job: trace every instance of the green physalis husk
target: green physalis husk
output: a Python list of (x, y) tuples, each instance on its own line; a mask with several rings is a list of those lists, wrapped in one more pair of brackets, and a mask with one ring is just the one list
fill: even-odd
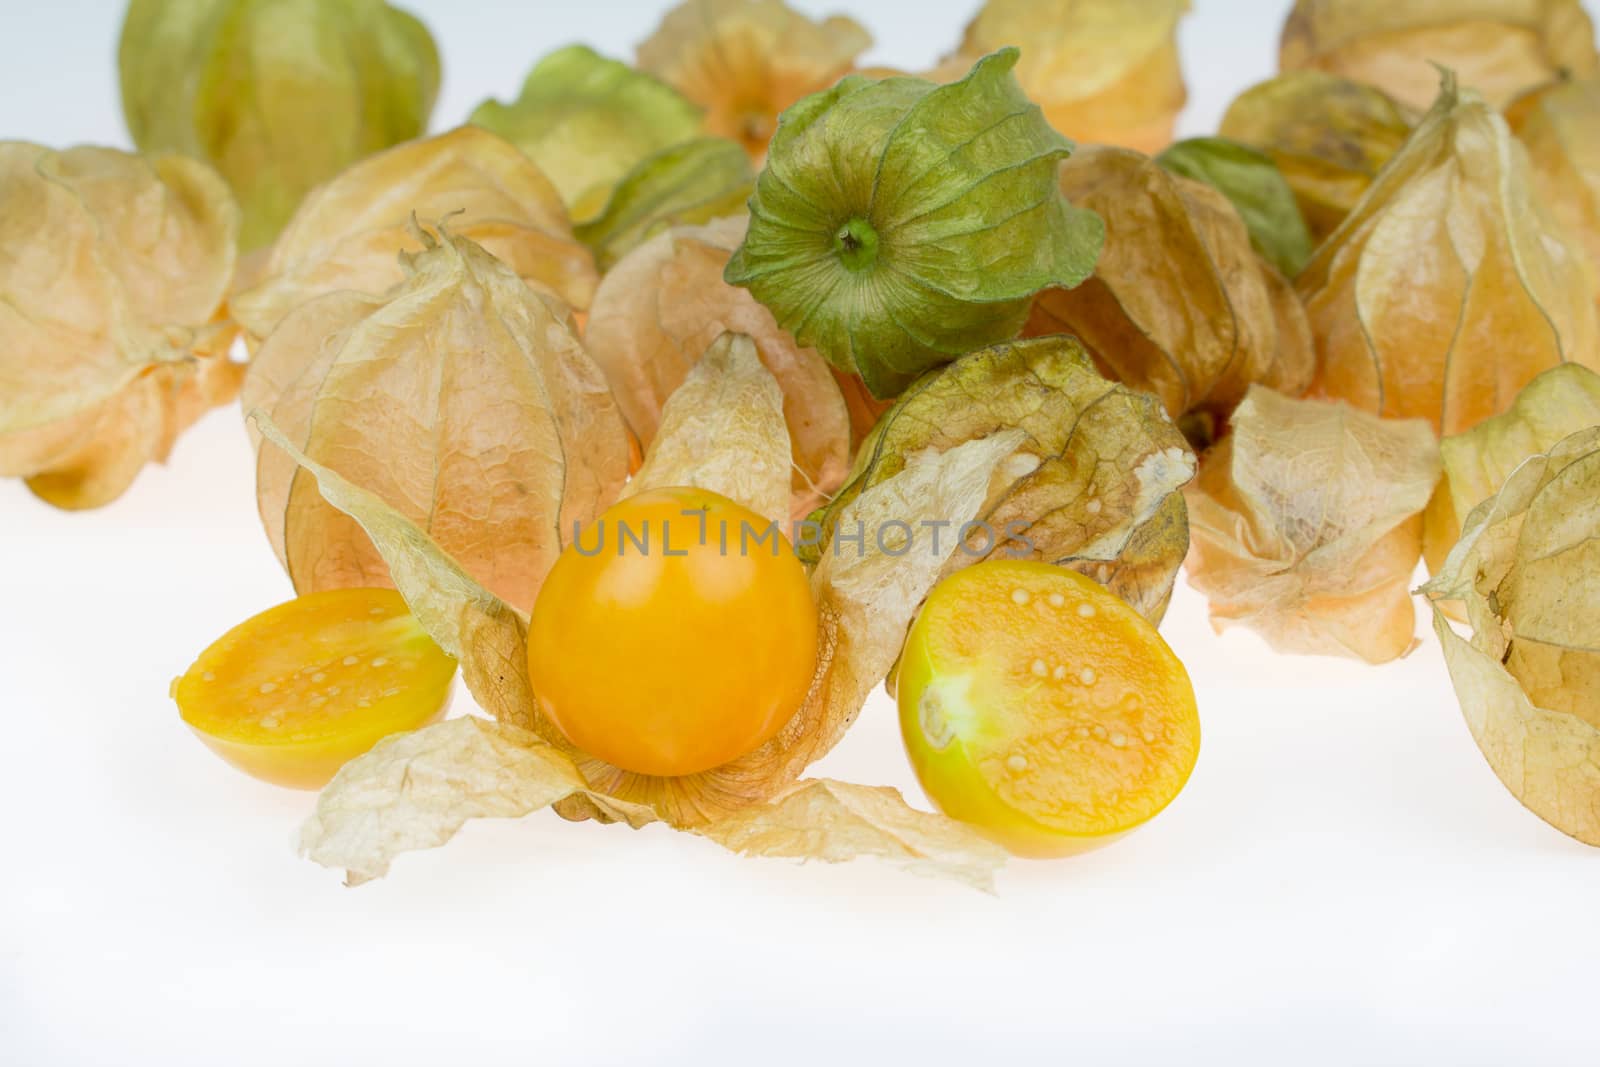
[(580, 222), (598, 215), (618, 182), (647, 156), (695, 136), (701, 127), (702, 109), (668, 85), (621, 62), (605, 58), (586, 46), (574, 45), (557, 50), (539, 61), (528, 75), (518, 98), (508, 105), (490, 99), (475, 109), (470, 121), (511, 141), (542, 168), (560, 191), (574, 218)]
[(669, 147), (643, 160), (618, 183), (600, 216), (577, 227), (577, 235), (594, 254), (598, 268), (608, 271), (626, 254), (660, 232), (673, 227), (704, 224), (715, 219), (743, 213), (756, 178), (745, 149), (735, 141), (722, 138), (701, 138)]
[(971, 351), (1016, 337), (1027, 318), (1031, 295), (1050, 286), (1074, 287), (1091, 275), (1105, 235), (1099, 217), (1069, 205), (1057, 184), (1057, 167), (1074, 146), (1051, 128), (1011, 75), (1020, 53), (1009, 47), (979, 61), (964, 80), (943, 87), (915, 78), (846, 77), (831, 90), (806, 98), (784, 113), (750, 205), (752, 218), (748, 236), (727, 267), (726, 281), (749, 289), (802, 344), (814, 347), (839, 369), (858, 373), (877, 397), (895, 396), (921, 373)]
[(424, 133), (440, 87), (440, 64), (435, 44), (422, 22), (380, 0), (132, 0), (123, 26), (119, 54), (122, 102), (132, 139), (143, 153), (178, 153), (207, 160), (230, 182), (244, 212), (239, 244), (247, 251), (271, 243), (308, 191), (358, 160)]
[(1205, 183), (1220, 191), (1240, 214), (1258, 251), (1286, 277), (1293, 280), (1314, 253), (1314, 243), (1293, 191), (1270, 156), (1254, 148), (1222, 137), (1204, 137), (1186, 140), (1170, 146), (1156, 158), (1159, 165), (1180, 176)]

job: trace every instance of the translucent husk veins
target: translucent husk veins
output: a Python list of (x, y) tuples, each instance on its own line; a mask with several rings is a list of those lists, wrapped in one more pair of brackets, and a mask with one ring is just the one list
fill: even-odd
[(1283, 276), (1254, 249), (1249, 229), (1226, 197), (1213, 187), (1169, 172), (1158, 162), (1127, 149), (1093, 146), (1080, 151), (1060, 168), (1060, 182), (1069, 199), (1097, 212), (1106, 222), (1106, 244), (1093, 277), (1075, 289), (1049, 289), (1037, 295), (1025, 333), (1030, 336), (1070, 332), (1082, 340), (1107, 376), (1158, 396), (1174, 419), (1193, 412), (1224, 419), (1253, 383), (1298, 396), (1312, 380), (1314, 357), (1306, 315)]
[(1435, 105), (1336, 232), (1323, 244), (1296, 284), (1307, 308), (1320, 359), (1312, 394), (1342, 400), (1388, 418), (1427, 418), (1442, 435), (1456, 434), (1505, 409), (1528, 381), (1547, 368), (1569, 361), (1600, 368), (1600, 323), (1596, 319), (1593, 272), (1582, 251), (1548, 214), (1533, 189), (1527, 156), (1498, 114), (1448, 75)]
[[(413, 237), (424, 250), (407, 260), (406, 278), (386, 294), (333, 293), (296, 308), (270, 336), (251, 366), (243, 397), (244, 408), (265, 410), (297, 448), (381, 496), (460, 560), (474, 577), (509, 603), (527, 609), (575, 523), (589, 523), (613, 500), (628, 474), (630, 441), (603, 376), (582, 347), (563, 304), (547, 302), (477, 244), (446, 232), (436, 238), (419, 228)], [(277, 449), (260, 449), (256, 496), (269, 539), (299, 593), (353, 585), (385, 584), (390, 568), (357, 524), (321, 496), (311, 479)]]
[(1525, 387), (1508, 410), (1440, 443), (1444, 474), (1427, 510), (1423, 553), (1432, 573), (1439, 573), (1447, 555), (1461, 537), (1463, 519), (1481, 503), (1496, 493), (1515, 469), (1531, 456), (1542, 454), (1573, 433), (1600, 424), (1600, 375), (1578, 364), (1564, 364), (1542, 373)]
[(1596, 300), (1600, 302), (1600, 73), (1583, 79), (1562, 79), (1515, 99), (1505, 112), (1509, 125), (1529, 152), (1535, 190), (1565, 232), (1578, 238), (1596, 269)]
[(656, 439), (664, 405), (716, 337), (729, 329), (749, 336), (782, 390), (793, 461), (792, 510), (797, 517), (807, 513), (841, 486), (850, 462), (852, 415), (839, 381), (817, 351), (800, 345), (748, 291), (725, 283), (722, 272), (747, 229), (744, 218), (730, 217), (701, 226), (670, 228), (627, 254), (605, 277), (596, 295), (584, 337), (588, 348), (606, 376), (630, 428), (646, 448)]
[(560, 195), (541, 170), (510, 143), (479, 127), (467, 126), (430, 138), (410, 142), (357, 163), (309, 194), (245, 289), (231, 297), (228, 308), (254, 349), (293, 311), (321, 296), (341, 291), (381, 295), (406, 278), (403, 257), (423, 251), (418, 223), (436, 228), (447, 219), (451, 233), (480, 245), (535, 288), (553, 294), (575, 309), (587, 308), (599, 281), (591, 255), (575, 236)]
[(1337, 229), (1411, 132), (1417, 116), (1377, 88), (1320, 71), (1295, 71), (1278, 76), (1245, 91), (1230, 106), (1221, 123), (1220, 135), (1264, 151), (1276, 164), (1295, 195), (1314, 240), (1320, 243)]
[(1519, 93), (1566, 73), (1584, 76), (1600, 71), (1593, 26), (1581, 0), (1298, 0), (1283, 30), (1279, 58), (1281, 71), (1322, 70), (1375, 86), (1406, 105), (1422, 110), (1433, 101), (1437, 65), (1455, 70), (1463, 86), (1479, 92), (1497, 108)]
[[(1600, 650), (1600, 616), (1600, 427), (1591, 427), (1564, 439), (1516, 467), (1499, 490), (1466, 516), (1462, 536), (1439, 573), (1422, 590), (1434, 604), (1434, 624), (1469, 729), (1493, 771), (1520, 802), (1559, 830), (1587, 844), (1600, 846)], [(1472, 633), (1464, 638), (1450, 625), (1441, 603), (1464, 602)]]
[(1379, 664), (1407, 653), (1415, 643), (1416, 618), (1409, 587), (1421, 549), (1422, 512), (1439, 477), (1438, 450), (1429, 426), (1420, 420), (1384, 420), (1343, 404), (1291, 399), (1256, 386), (1234, 413), (1231, 433), (1203, 457), (1200, 477), (1188, 490), (1193, 546), (1187, 565), (1190, 582), (1209, 598), (1213, 626), (1246, 625), (1282, 652), (1353, 656)]
[(24, 477), (33, 493), (63, 509), (102, 507), (121, 495), (148, 462), (164, 460), (178, 435), (208, 409), (233, 398), (241, 369), (227, 358), (234, 331), (217, 317), (235, 268), (239, 211), (222, 178), (201, 162), (174, 157), (145, 158), (109, 149), (82, 147), (56, 151), (18, 141), (0, 146), (0, 381), (0, 476)]

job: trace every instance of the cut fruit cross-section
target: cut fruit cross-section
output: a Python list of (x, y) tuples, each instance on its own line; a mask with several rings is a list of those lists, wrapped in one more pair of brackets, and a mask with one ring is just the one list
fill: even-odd
[(935, 588), (909, 636), (897, 675), (900, 721), (909, 756), (926, 793), (946, 814), (970, 824), (1021, 856), (1060, 856), (1098, 847), (1145, 823), (1169, 804), (1185, 785), (1198, 757), (1200, 729), (1193, 690), (1183, 666), (1153, 627), (1127, 604), (1081, 574), (1040, 562), (996, 559), (961, 570)]

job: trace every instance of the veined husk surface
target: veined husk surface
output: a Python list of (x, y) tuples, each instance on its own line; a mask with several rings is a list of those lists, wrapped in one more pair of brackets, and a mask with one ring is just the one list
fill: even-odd
[(472, 112), (471, 122), (503, 136), (536, 162), (556, 185), (573, 216), (583, 222), (599, 214), (619, 181), (644, 158), (694, 137), (701, 127), (702, 109), (665, 83), (620, 61), (607, 59), (584, 45), (570, 45), (541, 59), (526, 78), (519, 97), (509, 104), (489, 99)]
[(479, 127), (467, 126), (430, 138), (410, 142), (361, 161), (310, 193), (247, 288), (230, 299), (229, 310), (254, 348), (293, 310), (323, 295), (344, 291), (381, 295), (406, 277), (401, 255), (419, 253), (423, 247), (415, 222), (435, 226), (445, 220), (453, 234), (479, 244), (533, 286), (556, 295), (576, 309), (587, 308), (599, 279), (591, 255), (576, 237), (559, 193), (540, 169), (510, 143)]
[(1422, 514), (1440, 474), (1439, 453), (1431, 428), (1421, 420), (1386, 420), (1335, 402), (1292, 399), (1256, 386), (1234, 413), (1230, 433), (1203, 457), (1200, 476), (1188, 491), (1193, 545), (1187, 567), (1191, 584), (1208, 597), (1213, 626), (1246, 625), (1282, 652), (1352, 656), (1378, 664), (1405, 654), (1415, 645), (1416, 614), (1409, 590), (1421, 549)]
[[(1521, 803), (1565, 834), (1600, 847), (1600, 592), (1600, 427), (1592, 427), (1564, 439), (1516, 467), (1500, 490), (1467, 515), (1461, 539), (1439, 572), (1422, 590), (1435, 604), (1434, 623), (1467, 725), (1493, 771)], [(1455, 632), (1440, 604), (1464, 601), (1472, 632), (1469, 638)]]
[(1050, 286), (1074, 287), (1091, 274), (1105, 234), (1100, 218), (1067, 202), (1057, 182), (1057, 170), (1074, 146), (1049, 125), (1012, 76), (1020, 52), (1009, 47), (979, 60), (964, 79), (943, 85), (904, 76), (877, 80), (855, 74), (785, 111), (750, 205), (750, 224), (743, 243), (728, 263), (725, 280), (749, 289), (802, 344), (814, 347), (836, 368), (860, 376), (876, 398), (893, 398), (925, 371), (1019, 334), (1035, 294)]
[(1495, 107), (1564, 73), (1586, 76), (1600, 71), (1593, 24), (1580, 0), (1297, 0), (1283, 31), (1279, 58), (1281, 71), (1319, 69), (1375, 86), (1411, 108), (1426, 109), (1434, 98), (1439, 66), (1455, 71), (1464, 87), (1476, 90)]
[[(1508, 108), (1505, 115), (1515, 135), (1527, 147), (1532, 164), (1534, 188), (1564, 232), (1578, 239), (1596, 268), (1596, 278), (1600, 281), (1600, 74), (1582, 79), (1563, 79), (1519, 97)], [(1600, 284), (1594, 294), (1600, 301)]]
[(202, 162), (172, 156), (147, 158), (105, 148), (79, 147), (58, 151), (23, 142), (0, 142), (0, 476), (24, 477), (34, 493), (60, 508), (96, 508), (121, 496), (147, 462), (164, 460), (178, 434), (209, 408), (233, 398), (241, 370), (227, 358), (233, 332), (217, 318), (235, 268), (239, 209), (222, 178)]
[(664, 406), (714, 339), (729, 330), (749, 336), (782, 389), (793, 458), (793, 513), (802, 516), (838, 489), (847, 474), (851, 455), (851, 412), (838, 380), (817, 351), (798, 343), (749, 292), (723, 281), (725, 265), (745, 234), (748, 220), (737, 215), (699, 226), (672, 227), (625, 255), (605, 277), (597, 293), (585, 332), (586, 345), (606, 375), (630, 428), (646, 448), (656, 439)]
[(1575, 241), (1554, 221), (1534, 189), (1528, 159), (1499, 114), (1472, 90), (1459, 90), (1448, 74), (1437, 102), (1338, 230), (1326, 241), (1296, 283), (1309, 315), (1320, 362), (1312, 394), (1341, 400), (1386, 417), (1428, 419), (1443, 436), (1458, 433), (1507, 408), (1524, 385), (1542, 371), (1565, 361), (1600, 367), (1600, 326), (1595, 315), (1593, 270)]
[[(507, 266), (465, 237), (418, 230), (413, 238), (424, 250), (407, 258), (406, 278), (381, 296), (339, 291), (298, 307), (269, 337), (251, 366), (242, 401), (246, 411), (264, 410), (295, 448), (349, 480), (356, 480), (421, 529), (497, 596), (526, 610), (577, 523), (589, 523), (614, 500), (628, 474), (630, 445), (621, 416), (602, 375), (579, 341), (565, 305), (535, 293)], [(325, 499), (313, 479), (278, 448), (260, 448), (256, 496), (268, 538), (299, 592), (388, 583), (390, 567), (358, 523)]]
[(1303, 392), (1312, 379), (1314, 358), (1306, 315), (1285, 278), (1254, 249), (1249, 231), (1230, 201), (1213, 187), (1174, 174), (1151, 159), (1129, 149), (1093, 146), (1080, 150), (1060, 168), (1060, 182), (1068, 198), (1106, 220), (1107, 241), (1093, 276), (1074, 289), (1049, 288), (1036, 297), (1025, 333), (1032, 336), (1069, 332), (1082, 340), (1106, 375), (1159, 397), (1174, 419), (1194, 412), (1222, 420), (1256, 382), (1293, 395)]
[(1077, 338), (1056, 336), (1007, 343), (973, 353), (918, 380), (883, 415), (863, 445), (848, 482), (827, 507), (817, 512), (818, 544), (802, 547), (802, 554), (825, 557), (833, 538), (854, 533), (843, 518), (860, 495), (903, 471), (918, 456), (1014, 428), (1026, 435), (1011, 461), (1014, 478), (983, 504), (972, 530), (949, 529), (945, 536), (962, 540), (965, 549), (950, 564), (951, 569), (985, 558), (1028, 558), (1072, 568), (1103, 584), (1156, 624), (1161, 621), (1190, 541), (1182, 489), (1195, 474), (1196, 462), (1183, 437), (1153, 397), (1101, 377)]

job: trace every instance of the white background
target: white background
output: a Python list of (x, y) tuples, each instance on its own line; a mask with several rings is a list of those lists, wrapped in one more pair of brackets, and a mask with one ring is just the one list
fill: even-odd
[[(1206, 735), (1189, 789), (1153, 824), (1114, 847), (1069, 861), (1011, 864), (993, 898), (867, 862), (840, 868), (741, 859), (681, 834), (566, 824), (549, 815), (469, 826), (449, 848), (402, 858), (388, 880), (355, 890), (291, 853), (289, 839), (313, 798), (259, 784), (225, 767), (186, 732), (167, 696), (168, 681), (225, 628), (291, 595), (254, 518), (251, 456), (235, 410), (216, 411), (118, 504), (94, 514), (63, 514), (0, 482), (0, 1062), (11, 1064), (289, 1064), (988, 1063), (1001, 1058), (1091, 1064), (1597, 1063), (1600, 855), (1547, 827), (1504, 792), (1469, 740), (1431, 638), (1410, 659), (1380, 669), (1326, 659), (1275, 657), (1250, 633), (1211, 634), (1200, 598), (1182, 586), (1164, 630), (1197, 684)], [(120, 5), (110, 0), (0, 0), (0, 137), (123, 144), (112, 59)], [(511, 95), (538, 54), (577, 38), (620, 56), (653, 28), (662, 0), (412, 1), (437, 32), (449, 71), (436, 125), (454, 124), (485, 94)], [(1210, 130), (1234, 92), (1271, 72), (1284, 1), (1200, 0), (1183, 33), (1193, 95), (1185, 130)], [(955, 43), (973, 0), (853, 0), (882, 44), (872, 58), (915, 68)], [(915, 791), (888, 701), (879, 695), (821, 773)]]

